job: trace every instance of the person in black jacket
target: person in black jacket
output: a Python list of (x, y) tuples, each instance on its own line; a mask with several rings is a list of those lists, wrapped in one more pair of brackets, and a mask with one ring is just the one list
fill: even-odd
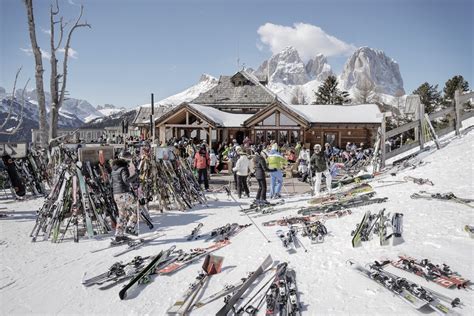
[(111, 177), (111, 181), (114, 199), (116, 203), (119, 214), (119, 217), (117, 221), (115, 236), (115, 242), (121, 242), (128, 239), (123, 233), (128, 233), (135, 234), (135, 230), (137, 219), (134, 196), (131, 191), (131, 185), (137, 177), (133, 163), (131, 161), (132, 157), (129, 152), (123, 152), (121, 157), (113, 161)]
[(332, 178), (328, 166), (328, 162), (324, 153), (321, 149), (321, 145), (317, 144), (314, 147), (314, 152), (311, 158), (311, 164), (312, 171), (315, 175), (314, 181), (314, 193), (317, 197), (320, 193), (320, 191), (322, 176), (323, 173), (326, 178), (326, 185), (328, 193), (330, 194), (332, 193), (331, 186)]
[(255, 172), (255, 177), (257, 180), (259, 186), (256, 197), (255, 204), (260, 205), (270, 204), (266, 199), (266, 188), (267, 190), (266, 182), (266, 172), (270, 171), (267, 165), (266, 159), (262, 155), (263, 145), (258, 145), (255, 150), (254, 164)]

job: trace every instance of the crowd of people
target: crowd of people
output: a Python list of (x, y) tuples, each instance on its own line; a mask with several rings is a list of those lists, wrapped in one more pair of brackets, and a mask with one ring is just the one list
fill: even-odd
[(326, 143), (324, 147), (318, 144), (314, 145), (312, 152), (299, 142), (294, 146), (284, 145), (280, 146), (275, 142), (264, 144), (253, 145), (247, 136), (240, 145), (235, 138), (230, 144), (224, 143), (218, 144), (210, 149), (206, 143), (200, 143), (196, 140), (182, 139), (172, 139), (168, 144), (174, 146), (176, 154), (188, 159), (195, 169), (200, 183), (204, 185), (204, 190), (209, 190), (209, 177), (226, 169), (228, 173), (232, 173), (235, 191), (239, 198), (250, 196), (247, 179), (254, 176), (258, 184), (258, 189), (254, 204), (268, 204), (267, 197), (267, 186), (266, 179), (268, 174), (270, 175), (269, 194), (270, 199), (276, 199), (281, 197), (281, 193), (285, 169), (289, 166), (295, 169), (301, 181), (312, 180), (314, 194), (319, 195), (321, 191), (321, 181), (325, 178), (327, 189), (331, 193), (331, 181), (337, 171), (336, 165), (344, 165), (347, 169), (362, 161), (368, 161), (374, 150), (362, 144), (348, 143), (345, 148), (339, 148)]

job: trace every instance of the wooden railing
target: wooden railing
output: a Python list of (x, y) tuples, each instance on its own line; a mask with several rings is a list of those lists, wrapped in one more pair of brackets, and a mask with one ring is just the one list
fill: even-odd
[[(418, 112), (418, 119), (388, 131), (385, 131), (385, 124), (383, 124), (381, 142), (381, 148), (382, 166), (384, 166), (386, 160), (407, 151), (417, 147), (424, 148), (424, 140), (423, 128), (426, 120), (424, 114), (424, 108), (421, 103)], [(458, 90), (455, 94), (455, 99), (454, 106), (432, 113), (428, 116), (430, 121), (449, 115), (453, 115), (454, 119), (454, 124), (440, 130), (436, 131), (436, 135), (439, 137), (456, 130), (456, 135), (458, 135), (461, 127), (461, 122), (474, 116), (474, 111), (464, 111), (462, 106), (465, 102), (474, 97), (474, 92), (464, 93)], [(413, 129), (415, 129), (415, 140), (407, 144), (403, 144), (398, 148), (386, 153), (385, 140)]]

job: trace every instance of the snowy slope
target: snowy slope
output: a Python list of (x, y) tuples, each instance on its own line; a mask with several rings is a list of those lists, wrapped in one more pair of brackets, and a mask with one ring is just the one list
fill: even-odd
[[(201, 94), (209, 90), (217, 85), (218, 80), (215, 78), (207, 74), (202, 74), (198, 83), (181, 92), (174, 95), (168, 97), (157, 102), (155, 102), (155, 106), (160, 105), (174, 106), (178, 105), (182, 103), (191, 101)], [(141, 107), (150, 107), (152, 104), (145, 104), (136, 108), (138, 109)]]
[[(415, 310), (383, 288), (346, 267), (346, 260), (351, 258), (364, 264), (384, 257), (394, 258), (402, 253), (446, 263), (466, 277), (474, 279), (473, 240), (462, 230), (465, 224), (474, 224), (472, 209), (457, 203), (438, 201), (412, 200), (409, 195), (422, 189), (434, 192), (452, 192), (461, 197), (473, 198), (472, 167), (466, 160), (474, 155), (474, 130), (466, 135), (450, 139), (441, 150), (435, 151), (425, 158), (427, 164), (382, 180), (401, 180), (405, 176), (429, 178), (435, 183), (434, 187), (406, 183), (381, 187), (388, 183), (372, 182), (379, 197), (390, 197), (387, 203), (354, 209), (352, 215), (326, 221), (329, 234), (323, 244), (311, 245), (306, 239), (302, 239), (309, 251), (290, 254), (282, 247), (274, 232), (280, 227), (260, 227), (272, 242), (268, 244), (255, 227), (249, 227), (232, 239), (230, 245), (215, 253), (224, 257), (224, 270), (212, 278), (204, 291), (206, 296), (220, 289), (226, 284), (234, 283), (258, 266), (269, 253), (274, 260), (287, 261), (296, 270), (298, 285), (305, 309), (302, 315), (418, 315)], [(102, 272), (117, 260), (112, 257), (114, 249), (93, 254), (89, 251), (108, 245), (108, 237), (97, 240), (81, 240), (77, 245), (70, 241), (59, 244), (44, 242), (31, 243), (28, 236), (34, 223), (36, 210), (41, 206), (41, 199), (15, 203), (0, 202), (0, 206), (14, 211), (15, 216), (0, 220), (0, 293), (3, 315), (34, 313), (55, 314), (139, 315), (144, 314), (163, 315), (168, 307), (184, 292), (200, 268), (200, 262), (170, 276), (156, 278), (125, 301), (120, 301), (118, 297), (120, 286), (104, 291), (93, 288), (83, 288), (80, 282), (84, 272), (91, 274)], [(205, 246), (204, 240), (188, 242), (184, 239), (198, 222), (203, 222), (205, 231), (229, 222), (250, 223), (249, 219), (239, 213), (237, 205), (222, 194), (217, 194), (219, 201), (213, 202), (211, 193), (209, 207), (201, 207), (185, 212), (170, 211), (164, 214), (154, 213), (153, 217), (157, 227), (167, 234), (154, 244), (120, 257), (124, 261), (138, 255), (152, 255), (175, 244), (183, 249)], [(350, 234), (366, 210), (377, 211), (383, 206), (388, 212), (404, 212), (404, 243), (398, 246), (379, 247), (374, 240), (357, 249), (352, 249)], [(406, 277), (452, 297), (459, 297), (466, 305), (456, 310), (463, 315), (474, 315), (473, 290), (446, 290), (411, 274)], [(299, 206), (304, 206), (309, 196), (286, 198), (285, 212), (253, 219), (258, 223), (294, 214)], [(197, 311), (192, 315), (212, 315), (224, 304), (219, 300)], [(282, 192), (292, 191), (288, 184)]]

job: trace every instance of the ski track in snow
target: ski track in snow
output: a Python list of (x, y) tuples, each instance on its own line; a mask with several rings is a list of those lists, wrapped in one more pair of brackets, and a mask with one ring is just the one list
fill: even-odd
[[(347, 267), (346, 260), (352, 259), (364, 264), (384, 258), (395, 259), (400, 253), (430, 259), (436, 263), (445, 263), (467, 278), (474, 279), (473, 241), (463, 230), (464, 224), (474, 224), (473, 210), (465, 205), (447, 201), (411, 199), (410, 195), (420, 190), (431, 192), (454, 192), (458, 197), (473, 198), (472, 166), (474, 131), (460, 137), (455, 137), (441, 150), (432, 153), (424, 159), (429, 164), (413, 169), (408, 169), (384, 180), (403, 180), (403, 176), (430, 178), (436, 186), (418, 185), (411, 182), (377, 188), (376, 197), (389, 197), (388, 202), (354, 209), (352, 215), (326, 220), (329, 233), (323, 244), (311, 244), (308, 239), (299, 235), (299, 239), (308, 250), (307, 254), (300, 246), (294, 254), (285, 250), (275, 232), (283, 227), (264, 227), (260, 224), (266, 221), (296, 214), (298, 208), (305, 205), (309, 195), (286, 198), (285, 211), (272, 215), (252, 218), (272, 242), (268, 244), (255, 227), (250, 226), (231, 239), (231, 244), (214, 253), (224, 257), (223, 271), (209, 279), (204, 297), (215, 292), (224, 286), (238, 281), (256, 268), (269, 253), (275, 261), (287, 261), (295, 270), (304, 315), (418, 315), (417, 311), (382, 287)], [(188, 235), (198, 222), (203, 222), (202, 234), (229, 222), (250, 223), (249, 218), (240, 214), (238, 205), (221, 193), (217, 193), (218, 201), (213, 201), (214, 194), (210, 195), (209, 207), (201, 206), (186, 212), (171, 211), (164, 214), (152, 213), (155, 225), (166, 234), (152, 243), (117, 258), (112, 257), (117, 248), (94, 253), (89, 251), (105, 247), (109, 242), (108, 236), (95, 240), (81, 239), (78, 245), (69, 240), (59, 244), (41, 241), (32, 244), (29, 234), (34, 224), (34, 218), (21, 216), (37, 210), (42, 205), (42, 199), (31, 200), (7, 204), (16, 214), (0, 220), (1, 257), (0, 268), (0, 293), (1, 315), (26, 314), (97, 314), (138, 315), (145, 314), (162, 315), (180, 296), (194, 279), (203, 260), (169, 276), (154, 277), (151, 283), (134, 290), (127, 300), (119, 301), (118, 294), (122, 284), (104, 291), (95, 287), (85, 288), (80, 284), (85, 271), (89, 277), (103, 272), (116, 261), (127, 261), (138, 255), (153, 255), (176, 244), (177, 248), (186, 250), (207, 245), (203, 240), (185, 241)], [(351, 232), (367, 210), (377, 212), (382, 208), (391, 213), (400, 212), (404, 214), (404, 244), (380, 247), (375, 239), (354, 250), (351, 246)], [(474, 315), (474, 298), (472, 290), (449, 290), (398, 269), (389, 268), (393, 272), (453, 298), (459, 297), (465, 306), (455, 309), (463, 315)], [(224, 305), (221, 299), (194, 311), (192, 315), (212, 315)], [(255, 291), (271, 275), (267, 275), (254, 287)], [(141, 225), (142, 231), (147, 232), (146, 225)], [(373, 186), (384, 185), (373, 181)], [(426, 315), (436, 315), (434, 311)], [(243, 202), (249, 204), (249, 198)]]

